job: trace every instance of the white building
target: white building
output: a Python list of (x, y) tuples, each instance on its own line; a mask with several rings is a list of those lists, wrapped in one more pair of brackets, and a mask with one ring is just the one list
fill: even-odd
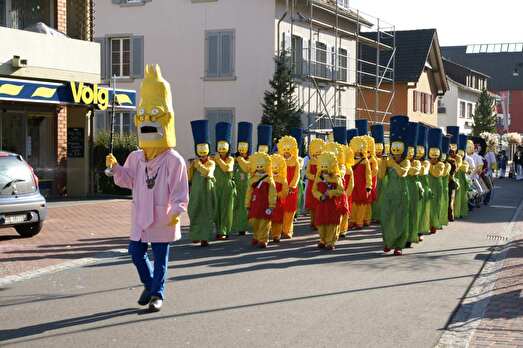
[(442, 128), (449, 126), (459, 126), (462, 132), (466, 134), (471, 134), (474, 122), (473, 117), (478, 99), (483, 88), (487, 88), (487, 84), (488, 76), (480, 72), (471, 69), (451, 61), (444, 59), (444, 65), (449, 85), (449, 90), (438, 100), (438, 126)]
[[(97, 0), (96, 4), (95, 39), (102, 44), (102, 77), (106, 79), (116, 74), (118, 88), (139, 89), (145, 63), (158, 63), (164, 76), (171, 84), (175, 109), (178, 149), (185, 158), (193, 156), (193, 141), (190, 126), (190, 120), (205, 118), (211, 120), (211, 140), (214, 132), (213, 124), (224, 119), (236, 125), (240, 121), (250, 121), (256, 125), (261, 121), (263, 96), (274, 71), (274, 58), (280, 48), (292, 49), (295, 72), (298, 84), (297, 98), (304, 111), (302, 127), (312, 129), (329, 128), (334, 124), (352, 126), (355, 115), (356, 93), (356, 42), (361, 26), (372, 28), (372, 23), (344, 7), (337, 6), (334, 0), (201, 0)], [(132, 113), (119, 113), (117, 119), (116, 130), (120, 132), (133, 132)], [(109, 117), (97, 115), (97, 128), (107, 128)], [(313, 122), (319, 115), (326, 116), (318, 122)], [(346, 5), (346, 1), (339, 1), (340, 5)]]

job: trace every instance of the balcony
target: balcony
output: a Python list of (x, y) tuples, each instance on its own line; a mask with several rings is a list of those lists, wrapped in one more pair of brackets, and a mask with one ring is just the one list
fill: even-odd
[[(0, 27), (0, 40), (3, 48), (0, 52), (0, 75), (14, 77), (33, 78), (62, 81), (81, 81), (91, 83), (100, 83), (100, 47), (98, 43), (54, 36), (22, 30)], [(12, 60), (15, 55), (27, 61), (27, 65), (15, 67)]]

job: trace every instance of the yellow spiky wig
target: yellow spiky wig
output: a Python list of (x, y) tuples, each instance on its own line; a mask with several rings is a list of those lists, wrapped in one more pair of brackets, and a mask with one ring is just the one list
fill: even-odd
[(317, 138), (313, 138), (315, 139), (312, 139), (309, 145), (309, 157), (312, 158), (315, 156), (317, 156), (323, 151), (325, 144), (325, 142), (321, 139)]
[(367, 155), (367, 142), (364, 136), (357, 136), (353, 138), (352, 138), (350, 142), (350, 146), (353, 152), (355, 157), (357, 156), (366, 157)]
[(371, 158), (376, 156), (376, 151), (375, 140), (373, 137), (366, 135), (364, 137), (367, 143), (367, 152)]
[(290, 153), (292, 158), (296, 159), (298, 156), (298, 144), (295, 138), (291, 136), (282, 136), (284, 137), (280, 138), (277, 144), (278, 154), (282, 155), (283, 157), (286, 152)]
[(347, 145), (348, 146), (344, 146), (345, 152), (345, 159), (346, 167), (350, 167), (354, 166), (355, 162), (354, 157), (354, 152), (351, 147)]
[[(283, 156), (279, 154), (273, 154), (271, 157), (271, 164), (272, 168), (273, 176), (281, 180), (286, 180), (287, 176), (287, 167), (286, 162)], [(275, 170), (277, 167), (277, 171)]]
[(258, 168), (263, 168), (266, 174), (272, 177), (272, 165), (271, 156), (265, 153), (261, 152), (257, 152), (250, 156), (249, 161), (251, 172), (251, 173), (255, 173), (256, 172)]
[[(340, 172), (337, 159), (335, 153), (329, 152), (322, 152), (318, 158), (318, 167), (321, 168), (326, 167), (329, 174), (334, 175), (338, 175), (341, 173)], [(317, 172), (319, 173), (322, 171), (320, 170)]]

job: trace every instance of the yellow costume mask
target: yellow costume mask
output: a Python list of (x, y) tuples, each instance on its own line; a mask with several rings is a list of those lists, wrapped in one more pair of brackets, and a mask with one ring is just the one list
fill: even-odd
[(284, 157), (279, 154), (273, 154), (271, 157), (272, 172), (274, 177), (282, 180), (285, 181), (287, 177), (286, 175), (287, 171), (286, 161), (285, 161)]
[(467, 144), (466, 149), (467, 155), (471, 156), (472, 154), (473, 156), (474, 150), (474, 144), (472, 140), (467, 140)]
[(309, 157), (312, 158), (317, 159), (318, 157), (323, 151), (325, 143), (322, 139), (321, 139), (316, 138), (311, 140), (311, 142), (309, 146)]
[(439, 148), (430, 148), (429, 151), (429, 158), (432, 160), (438, 160), (440, 158), (441, 152)]
[(387, 157), (390, 153), (390, 144), (386, 144), (384, 146), (385, 154)]
[(416, 159), (422, 159), (425, 155), (425, 147), (423, 146), (418, 145), (416, 148)]
[(219, 141), (217, 145), (217, 150), (220, 155), (227, 155), (229, 152), (229, 146), (228, 142), (224, 141)]
[(398, 157), (403, 155), (404, 153), (405, 145), (403, 142), (395, 141), (391, 144), (391, 146), (390, 150), (392, 155)]
[(353, 138), (352, 138), (350, 142), (350, 146), (354, 154), (355, 161), (366, 157), (368, 151), (367, 146), (367, 142), (364, 136), (357, 136)]
[(457, 154), (463, 158), (465, 153), (464, 152), (463, 150), (459, 150), (458, 149)]
[(209, 155), (209, 145), (206, 143), (202, 144), (197, 144), (196, 149), (197, 155), (200, 157), (204, 157)]
[(262, 176), (267, 175), (272, 176), (271, 158), (268, 154), (260, 152), (255, 152), (250, 158), (251, 172), (258, 176)]
[(245, 142), (239, 142), (238, 145), (238, 152), (242, 155), (244, 155), (248, 154), (249, 148), (249, 144)]
[(141, 99), (138, 106), (135, 118), (135, 123), (138, 133), (139, 147), (145, 150), (146, 148), (164, 149), (171, 148), (176, 146), (175, 126), (174, 111), (172, 101), (171, 91), (169, 83), (162, 77), (159, 65), (151, 65), (147, 64), (145, 68), (144, 78), (141, 85), (140, 92)]
[(415, 152), (415, 148), (413, 147), (408, 147), (407, 150), (407, 159), (411, 160), (414, 159)]
[(380, 157), (383, 155), (384, 149), (384, 144), (382, 143), (376, 143), (375, 146), (375, 151), (377, 156)]
[(318, 163), (319, 173), (324, 174), (339, 175), (339, 169), (337, 160), (335, 154), (331, 152), (323, 152), (318, 158)]
[(295, 138), (291, 136), (284, 136), (279, 140), (277, 146), (278, 152), (285, 160), (296, 159), (298, 156), (298, 146), (297, 142)]
[(259, 152), (263, 153), (268, 154), (269, 149), (267, 145), (259, 145), (258, 148), (258, 152)]

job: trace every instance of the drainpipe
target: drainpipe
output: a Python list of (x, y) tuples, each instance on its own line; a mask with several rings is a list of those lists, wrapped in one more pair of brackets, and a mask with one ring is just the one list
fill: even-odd
[(280, 54), (280, 26), (282, 21), (286, 18), (288, 11), (289, 4), (288, 0), (286, 2), (286, 10), (278, 21), (277, 28), (277, 35), (278, 33), (277, 42), (277, 51), (278, 57)]

